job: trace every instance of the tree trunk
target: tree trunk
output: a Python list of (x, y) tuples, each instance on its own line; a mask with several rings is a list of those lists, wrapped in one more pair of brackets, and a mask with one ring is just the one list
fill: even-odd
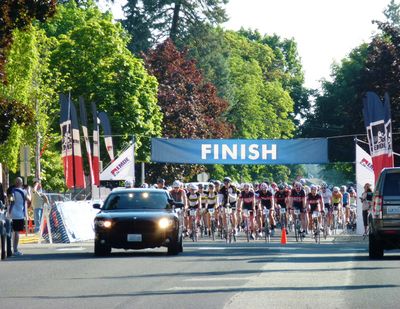
[(177, 0), (175, 3), (171, 28), (170, 33), (170, 37), (174, 43), (177, 36), (178, 30), (178, 26), (179, 16), (181, 5), (181, 0)]

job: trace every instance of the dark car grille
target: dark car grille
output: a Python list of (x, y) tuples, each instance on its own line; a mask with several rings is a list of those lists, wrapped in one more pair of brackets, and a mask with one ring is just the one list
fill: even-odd
[(113, 231), (115, 233), (150, 233), (158, 230), (158, 222), (156, 221), (150, 220), (136, 219), (136, 220), (132, 218), (132, 219), (128, 220), (118, 221), (114, 222)]

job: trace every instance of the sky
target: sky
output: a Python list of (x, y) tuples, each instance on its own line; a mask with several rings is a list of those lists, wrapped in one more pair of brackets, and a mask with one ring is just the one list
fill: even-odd
[[(331, 66), (333, 62), (339, 63), (344, 58), (356, 47), (365, 42), (369, 42), (372, 35), (377, 32), (376, 25), (372, 25), (372, 20), (384, 20), (383, 11), (391, 0), (229, 0), (226, 10), (230, 20), (222, 26), (227, 29), (237, 30), (242, 27), (256, 29), (262, 34), (272, 35), (274, 33), (283, 38), (292, 38), (296, 41), (305, 76), (305, 86), (309, 88), (319, 88), (321, 79), (330, 79)], [(122, 13), (117, 4), (113, 8), (114, 18), (122, 18)]]

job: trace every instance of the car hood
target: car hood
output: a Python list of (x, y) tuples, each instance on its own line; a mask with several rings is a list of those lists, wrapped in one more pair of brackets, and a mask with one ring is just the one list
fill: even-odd
[(145, 219), (155, 219), (165, 217), (177, 217), (177, 216), (174, 212), (166, 210), (134, 210), (130, 209), (132, 210), (126, 210), (102, 211), (96, 215), (96, 218), (110, 219), (117, 218), (123, 219), (124, 218), (129, 218), (133, 217)]

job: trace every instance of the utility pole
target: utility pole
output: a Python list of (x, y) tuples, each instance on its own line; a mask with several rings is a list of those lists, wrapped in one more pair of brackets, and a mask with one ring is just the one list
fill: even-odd
[(40, 160), (41, 140), (40, 130), (39, 111), (39, 106), (38, 99), (36, 99), (35, 110), (36, 108), (36, 138), (35, 157), (35, 177), (38, 179), (42, 178), (41, 177), (41, 169)]

